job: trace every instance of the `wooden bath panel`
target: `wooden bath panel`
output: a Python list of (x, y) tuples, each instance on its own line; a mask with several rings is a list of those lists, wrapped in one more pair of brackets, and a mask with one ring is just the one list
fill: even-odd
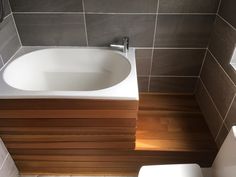
[(0, 134), (7, 147), (11, 149), (61, 149), (65, 150), (74, 149), (135, 149), (135, 138), (138, 109), (138, 101), (120, 100), (101, 100), (67, 99), (10, 99), (6, 100), (2, 99), (0, 102)]
[(146, 93), (140, 95), (140, 103), (136, 101), (108, 100), (53, 99), (24, 99), (0, 100), (0, 136), (3, 140), (22, 174), (63, 175), (81, 175), (85, 174), (92, 175), (136, 175), (142, 165), (146, 165), (184, 163), (197, 163), (203, 167), (207, 167), (211, 166), (217, 151), (214, 140), (207, 126), (203, 116), (193, 95), (182, 95), (154, 94)]

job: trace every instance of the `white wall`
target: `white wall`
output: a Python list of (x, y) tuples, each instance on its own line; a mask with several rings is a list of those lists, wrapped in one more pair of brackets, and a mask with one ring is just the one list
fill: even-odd
[(17, 167), (16, 167), (14, 162), (6, 148), (1, 139), (0, 137), (0, 177), (18, 177), (18, 172), (19, 174)]

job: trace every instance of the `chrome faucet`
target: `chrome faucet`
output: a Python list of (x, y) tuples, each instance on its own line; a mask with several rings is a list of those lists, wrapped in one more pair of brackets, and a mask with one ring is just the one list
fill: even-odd
[(129, 48), (129, 38), (127, 37), (123, 37), (122, 40), (122, 44), (110, 44), (110, 47), (120, 50), (125, 53), (127, 53), (127, 52)]

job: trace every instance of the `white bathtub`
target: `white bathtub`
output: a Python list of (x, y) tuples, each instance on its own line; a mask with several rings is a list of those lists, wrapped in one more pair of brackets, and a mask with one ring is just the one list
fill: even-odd
[(136, 68), (135, 57), (135, 50), (131, 48), (127, 54), (121, 52), (103, 48), (57, 48), (53, 47), (44, 49), (37, 47), (23, 47), (16, 55), (0, 72), (0, 99), (21, 98), (68, 98), (101, 99), (115, 99), (138, 100), (138, 92)]

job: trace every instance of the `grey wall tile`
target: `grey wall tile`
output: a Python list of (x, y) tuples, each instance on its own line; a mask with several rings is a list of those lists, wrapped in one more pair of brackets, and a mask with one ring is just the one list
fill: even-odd
[(0, 54), (0, 69), (3, 67), (4, 63), (3, 64), (3, 60)]
[(159, 12), (162, 13), (216, 13), (219, 1), (219, 0), (160, 0), (159, 3)]
[(231, 83), (229, 79), (221, 68), (215, 60), (210, 54), (208, 51), (203, 69), (201, 75), (202, 80), (204, 83), (211, 96), (219, 111), (222, 117), (225, 117), (225, 115), (231, 102), (235, 92), (235, 89), (232, 82)]
[(213, 24), (215, 17), (214, 15), (158, 15), (158, 19), (156, 37), (155, 46), (158, 47), (206, 47), (208, 43), (210, 33), (212, 29)]
[(216, 143), (219, 150), (220, 148), (223, 143), (229, 132), (225, 126), (224, 124), (223, 127), (222, 127), (216, 140)]
[(5, 17), (11, 13), (11, 9), (10, 5), (9, 0), (4, 0), (4, 6), (5, 12), (4, 13)]
[(116, 13), (156, 13), (157, 7), (157, 1), (159, 0), (98, 0), (85, 0), (85, 8), (86, 12), (97, 12)]
[(149, 77), (143, 77), (139, 76), (138, 78), (138, 82), (139, 92), (147, 92), (148, 90)]
[(136, 60), (137, 72), (138, 76), (148, 76), (150, 73), (151, 61), (152, 53), (152, 49), (136, 49)]
[(232, 105), (227, 116), (225, 120), (227, 128), (230, 130), (233, 125), (236, 125), (236, 99), (235, 97)]
[(236, 10), (236, 1), (234, 0), (222, 0), (219, 12), (220, 15), (225, 19), (232, 25), (236, 28), (236, 14), (235, 16)]
[(13, 13), (14, 12), (81, 12), (83, 11), (82, 0), (10, 0), (11, 5)]
[(6, 63), (11, 57), (20, 47), (20, 42), (18, 38), (18, 37), (14, 23), (12, 15), (9, 15), (0, 25), (0, 42), (1, 40), (0, 47), (0, 55), (2, 55), (3, 61)]
[(4, 161), (4, 160), (6, 157), (8, 153), (8, 152), (1, 138), (0, 139), (0, 167), (1, 167)]
[(236, 31), (221, 19), (222, 18), (216, 17), (216, 24), (215, 22), (213, 33), (212, 33), (208, 48), (213, 54), (224, 69), (235, 83), (236, 83), (236, 73), (232, 66), (229, 64), (234, 50), (236, 46), (235, 47), (236, 41)]
[(53, 45), (58, 46), (56, 45), (75, 46), (86, 46), (86, 40), (84, 20), (83, 15), (77, 14), (14, 14), (17, 26), (23, 45), (29, 46), (30, 45), (34, 46), (35, 45), (49, 45), (47, 46)]
[(203, 57), (204, 59), (205, 50), (199, 49), (201, 50), (195, 49), (196, 50), (190, 49), (156, 49), (154, 52), (153, 62), (152, 67), (152, 75), (162, 75), (193, 76), (198, 76), (199, 74), (200, 69), (202, 65)]
[(17, 168), (13, 160), (9, 154), (8, 156), (0, 171), (0, 177), (18, 177), (19, 175), (18, 169)]
[(153, 42), (154, 31), (155, 21), (155, 15), (123, 15), (91, 14), (87, 14), (86, 17), (89, 46), (108, 46), (112, 42), (125, 36), (130, 36), (130, 45), (137, 47), (151, 47)]
[(152, 92), (169, 93), (193, 93), (197, 79), (198, 78), (192, 77), (151, 77), (150, 87), (150, 91)]
[(223, 122), (223, 121), (214, 104), (207, 92), (207, 91), (203, 85), (203, 84), (200, 80), (197, 85), (196, 95), (196, 99), (198, 102), (201, 110), (207, 123), (213, 137), (216, 138), (217, 135)]

